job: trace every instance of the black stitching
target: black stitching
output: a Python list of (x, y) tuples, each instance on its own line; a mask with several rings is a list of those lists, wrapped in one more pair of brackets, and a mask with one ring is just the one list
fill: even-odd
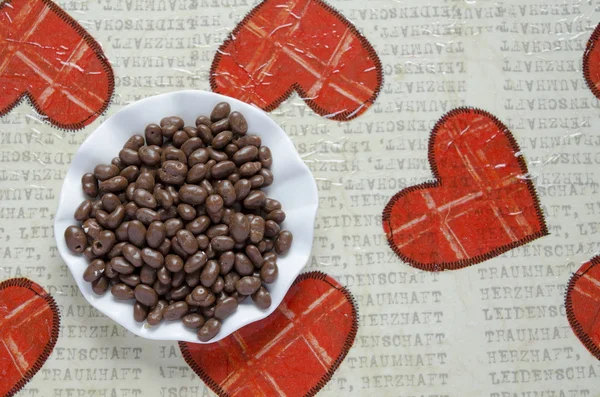
[[(359, 314), (355, 300), (351, 293), (344, 287), (334, 285), (327, 279), (328, 275), (319, 271), (304, 273), (297, 277), (292, 286), (292, 287), (305, 280), (312, 279), (323, 281), (341, 292), (351, 304), (353, 320), (350, 330), (343, 345), (342, 350), (332, 365), (315, 386), (310, 389), (303, 397), (313, 397), (322, 388), (327, 384), (342, 362), (353, 345), (358, 329), (358, 322)], [(184, 342), (179, 342), (179, 347), (186, 362), (192, 369), (212, 391), (220, 397), (230, 397), (230, 395), (201, 368), (194, 360), (188, 348), (188, 343)]]
[[(362, 104), (369, 107), (375, 102), (382, 88), (383, 82), (383, 76), (382, 65), (377, 53), (370, 43), (357, 29), (353, 24), (349, 21), (337, 10), (322, 0), (311, 0), (324, 8), (330, 13), (335, 15), (358, 39), (363, 47), (375, 64), (377, 73), (377, 85), (371, 97)], [(216, 71), (221, 60), (224, 50), (231, 42), (235, 43), (234, 36), (237, 36), (242, 27), (264, 6), (269, 2), (267, 0), (257, 6), (249, 12), (230, 34), (217, 51), (210, 69), (210, 85), (213, 92), (220, 93), (215, 79)], [(292, 94), (295, 90), (303, 100), (313, 111), (321, 116), (326, 116), (331, 112), (316, 104), (312, 99), (304, 99), (308, 96), (297, 83), (294, 83), (288, 90), (268, 106), (260, 108), (267, 112), (270, 112), (275, 109)], [(327, 118), (328, 119), (339, 121), (347, 121), (355, 118), (363, 113), (355, 111), (359, 108), (339, 113)]]
[(565, 305), (567, 313), (567, 317), (570, 325), (573, 331), (580, 341), (593, 356), (600, 360), (600, 346), (596, 345), (589, 335), (584, 329), (577, 319), (573, 307), (572, 297), (571, 295), (579, 279), (592, 267), (600, 264), (600, 256), (595, 256), (590, 260), (591, 266), (584, 272), (577, 272), (574, 274), (569, 282), (565, 299)]
[(24, 278), (18, 278), (14, 279), (10, 279), (0, 283), (0, 291), (6, 288), (13, 287), (20, 287), (29, 289), (45, 300), (53, 313), (53, 321), (52, 328), (49, 340), (43, 351), (34, 364), (23, 376), (20, 381), (13, 386), (4, 397), (11, 397), (21, 390), (42, 367), (52, 352), (58, 339), (60, 326), (60, 319), (59, 310), (53, 297), (47, 293), (41, 295), (30, 287), (34, 284), (31, 280)]
[[(97, 118), (104, 115), (114, 96), (114, 90), (115, 86), (114, 79), (114, 74), (111, 66), (101, 47), (95, 39), (76, 21), (71, 17), (61, 8), (50, 0), (40, 0), (62, 20), (74, 29), (84, 40), (97, 56), (101, 63), (103, 68), (107, 75), (109, 87), (108, 98), (99, 110), (82, 121), (71, 124), (64, 124), (54, 120), (44, 112), (37, 102), (28, 91), (24, 92), (10, 104), (0, 111), (0, 118), (9, 113), (12, 109), (20, 104), (27, 98), (37, 113), (44, 116), (40, 121), (50, 124), (63, 130), (72, 131), (81, 129), (86, 127), (86, 121), (93, 117)], [(12, 3), (13, 0), (7, 0), (0, 8), (1, 9), (8, 4)]]
[(600, 24), (598, 24), (587, 43), (583, 58), (583, 73), (586, 83), (595, 96), (600, 99), (600, 90), (596, 86), (594, 82), (591, 77), (589, 57), (590, 57), (592, 51), (593, 51), (597, 41), (600, 36)]
[[(536, 213), (541, 226), (541, 230), (522, 239), (494, 249), (487, 253), (470, 258), (452, 262), (428, 263), (421, 263), (403, 254), (390, 237), (386, 236), (390, 247), (402, 260), (419, 269), (429, 271), (456, 270), (482, 262), (549, 234), (546, 223), (540, 205), (536, 190), (531, 180), (527, 180), (526, 184), (530, 194), (533, 199)], [(387, 223), (391, 231), (390, 217), (392, 209), (396, 202), (402, 197), (417, 190), (441, 187), (442, 181), (435, 161), (434, 146), (436, 137), (439, 130), (448, 119), (456, 115), (466, 113), (473, 113), (487, 117), (492, 120), (499, 130), (503, 131), (515, 153), (519, 153), (520, 149), (511, 131), (498, 119), (493, 115), (481, 109), (469, 107), (459, 107), (448, 112), (437, 122), (432, 131), (429, 141), (428, 158), (431, 169), (436, 180), (412, 186), (404, 189), (395, 194), (385, 207), (382, 214), (382, 222)], [(517, 161), (524, 174), (529, 172), (523, 156), (518, 156)]]

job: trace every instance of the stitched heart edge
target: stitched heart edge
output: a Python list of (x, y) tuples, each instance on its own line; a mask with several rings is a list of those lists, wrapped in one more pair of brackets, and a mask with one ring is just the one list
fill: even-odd
[(583, 74), (587, 85), (592, 92), (596, 97), (600, 99), (600, 89), (597, 88), (596, 83), (592, 80), (591, 76), (590, 65), (590, 56), (595, 47), (600, 36), (600, 24), (598, 24), (587, 43), (583, 58)]
[[(428, 146), (428, 160), (435, 180), (404, 188), (393, 196), (384, 209), (382, 215), (382, 222), (387, 224), (391, 231), (390, 221), (392, 209), (398, 200), (410, 193), (428, 188), (436, 188), (443, 187), (443, 182), (440, 176), (437, 164), (435, 160), (434, 147), (438, 131), (449, 118), (463, 114), (472, 113), (489, 118), (499, 130), (504, 132), (514, 153), (520, 153), (520, 149), (512, 133), (500, 120), (490, 113), (482, 109), (471, 107), (459, 107), (448, 112), (436, 123), (431, 133)], [(526, 183), (530, 194), (533, 199), (536, 212), (541, 228), (538, 232), (506, 245), (494, 249), (484, 254), (470, 258), (452, 262), (428, 263), (421, 263), (403, 254), (393, 241), (393, 236), (386, 235), (389, 247), (404, 261), (416, 268), (427, 271), (457, 270), (485, 261), (517, 247), (528, 243), (536, 239), (549, 235), (546, 223), (535, 188), (531, 180), (527, 178)], [(523, 156), (517, 156), (518, 165), (525, 176), (529, 172)]]
[(565, 298), (565, 304), (568, 320), (572, 330), (580, 341), (593, 356), (600, 360), (600, 348), (591, 338), (577, 319), (573, 308), (572, 293), (579, 279), (593, 267), (600, 264), (600, 256), (594, 256), (589, 262), (587, 266), (583, 266), (575, 273), (574, 273), (569, 282)]
[[(331, 111), (325, 109), (316, 104), (312, 99), (305, 99), (307, 95), (297, 82), (293, 84), (279, 97), (273, 102), (265, 107), (260, 107), (263, 111), (270, 112), (277, 108), (295, 91), (296, 91), (302, 100), (316, 113), (324, 118), (339, 121), (348, 121), (362, 115), (361, 109), (366, 106), (365, 111), (374, 104), (379, 95), (383, 85), (383, 71), (381, 62), (379, 56), (366, 37), (359, 32), (355, 25), (349, 21), (335, 8), (322, 0), (311, 0), (324, 8), (327, 12), (332, 14), (338, 18), (359, 40), (364, 50), (366, 50), (375, 65), (377, 73), (377, 86), (371, 97), (356, 109), (336, 114), (330, 117), (326, 117)], [(259, 12), (261, 8), (267, 4), (269, 0), (265, 0), (249, 12), (229, 35), (228, 37), (218, 49), (213, 60), (210, 70), (210, 85), (213, 92), (220, 93), (215, 78), (224, 50), (230, 43), (234, 42), (234, 38), (245, 24)]]
[[(59, 122), (47, 115), (28, 91), (22, 93), (10, 104), (0, 110), (0, 118), (9, 113), (17, 106), (27, 99), (30, 104), (41, 117), (40, 120), (50, 124), (63, 130), (72, 131), (81, 129), (85, 127), (97, 118), (105, 114), (106, 110), (112, 102), (114, 95), (115, 86), (113, 69), (101, 46), (81, 25), (59, 6), (50, 0), (39, 0), (58, 16), (63, 21), (75, 30), (78, 35), (83, 38), (96, 55), (100, 62), (107, 76), (109, 85), (108, 98), (103, 102), (103, 106), (96, 112), (85, 119), (76, 123), (66, 124)], [(0, 4), (0, 9), (12, 3), (15, 0), (7, 0)]]
[(4, 281), (0, 283), (0, 291), (12, 287), (18, 287), (28, 289), (36, 294), (46, 301), (50, 308), (53, 314), (53, 323), (50, 337), (42, 353), (31, 368), (27, 370), (20, 380), (9, 390), (5, 397), (10, 397), (14, 395), (24, 387), (42, 367), (52, 352), (58, 339), (60, 326), (60, 319), (59, 310), (53, 297), (48, 293), (38, 284), (26, 278), (16, 278)]
[[(323, 281), (342, 293), (351, 305), (352, 321), (351, 328), (342, 347), (342, 350), (332, 365), (317, 383), (303, 397), (313, 397), (329, 382), (346, 356), (353, 345), (355, 340), (359, 325), (358, 323), (359, 317), (358, 309), (355, 300), (353, 296), (346, 287), (339, 285), (335, 285), (329, 280), (330, 276), (319, 271), (304, 273), (297, 277), (292, 286), (292, 287), (305, 280), (311, 279)], [(192, 369), (211, 390), (220, 397), (230, 397), (230, 395), (201, 368), (194, 360), (188, 348), (189, 343), (179, 341), (179, 347), (186, 362)]]

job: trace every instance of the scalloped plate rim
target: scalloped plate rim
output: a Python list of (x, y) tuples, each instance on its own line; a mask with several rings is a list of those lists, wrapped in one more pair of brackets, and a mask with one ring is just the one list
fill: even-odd
[[(314, 227), (318, 205), (318, 191), (314, 177), (298, 153), (289, 137), (265, 112), (254, 106), (220, 94), (198, 90), (184, 90), (148, 97), (127, 105), (106, 120), (91, 133), (80, 146), (72, 159), (60, 192), (54, 224), (55, 238), (59, 252), (74, 278), (82, 294), (92, 306), (134, 334), (147, 339), (182, 341), (201, 344), (194, 331), (186, 328), (179, 321), (162, 323), (156, 327), (149, 327), (144, 323), (136, 323), (133, 319), (131, 302), (118, 302), (108, 293), (100, 297), (92, 292), (91, 285), (83, 280), (81, 276), (85, 267), (85, 258), (71, 253), (67, 248), (63, 237), (66, 226), (76, 223), (72, 214), (76, 206), (85, 198), (81, 190), (79, 181), (83, 173), (92, 171), (94, 166), (101, 161), (108, 162), (114, 157), (127, 138), (135, 133), (143, 133), (143, 127), (150, 122), (157, 122), (163, 117), (174, 114), (182, 115), (187, 125), (194, 122), (184, 112), (170, 113), (171, 109), (180, 107), (182, 103), (188, 104), (190, 99), (199, 100), (198, 108), (210, 108), (220, 101), (229, 101), (233, 110), (241, 111), (247, 119), (250, 133), (259, 135), (272, 150), (274, 161), (273, 171), (275, 178), (274, 184), (267, 189), (268, 195), (281, 201), (288, 216), (283, 226), (294, 233), (294, 242), (289, 253), (280, 260), (279, 279), (269, 287), (274, 301), (270, 308), (264, 311), (257, 308), (250, 302), (244, 302), (232, 316), (225, 320), (219, 334), (207, 344), (217, 342), (248, 324), (264, 319), (274, 311), (284, 298), (287, 292), (310, 258), (314, 233)], [(283, 182), (299, 179), (302, 187), (298, 187), (285, 196), (280, 196), (282, 181), (278, 176), (289, 177)], [(139, 110), (150, 105), (160, 113)], [(113, 127), (118, 125), (128, 130), (120, 134)], [(107, 141), (99, 136), (104, 133), (114, 140)], [(102, 152), (95, 145), (101, 143), (106, 148)], [(199, 109), (195, 116), (209, 113)], [(282, 161), (287, 167), (277, 166)], [(132, 123), (139, 129), (131, 128)]]

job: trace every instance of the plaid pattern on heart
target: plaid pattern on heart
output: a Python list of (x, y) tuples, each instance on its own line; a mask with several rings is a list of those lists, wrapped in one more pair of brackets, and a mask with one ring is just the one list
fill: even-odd
[(27, 279), (21, 278), (4, 281), (0, 285), (0, 395), (6, 397), (13, 396), (33, 377), (42, 366), (52, 351), (58, 338), (60, 320), (58, 310), (53, 298), (39, 285)]
[(351, 119), (363, 113), (372, 105), (379, 93), (382, 83), (382, 68), (378, 56), (370, 44), (349, 21), (322, 0), (264, 0), (244, 18), (218, 50), (211, 67), (210, 80), (213, 91), (254, 104), (266, 111), (272, 111), (295, 90), (315, 112), (324, 117), (342, 121)]
[(572, 329), (581, 342), (596, 358), (600, 360), (600, 256), (596, 256), (589, 261), (582, 265), (580, 269), (573, 275), (569, 283), (567, 291), (565, 305), (567, 312), (567, 316)]
[(320, 272), (312, 272), (299, 276), (276, 311), (265, 319), (248, 325), (221, 341), (210, 344), (196, 344), (180, 342), (180, 347), (187, 363), (216, 394), (222, 397), (283, 396), (291, 397), (315, 395), (329, 380), (343, 360), (354, 342), (358, 326), (358, 316), (351, 294), (332, 278)]
[(436, 181), (404, 189), (395, 195), (383, 211), (383, 226), (390, 246), (403, 260), (420, 269), (434, 271), (457, 269), (484, 261), (525, 243), (548, 234), (534, 186), (528, 177), (528, 170), (519, 148), (510, 131), (491, 114), (477, 109), (459, 108), (448, 113), (434, 126), (429, 143), (429, 161)]
[(600, 37), (600, 23), (595, 29), (588, 42), (583, 58), (583, 73), (588, 86), (596, 97), (600, 99), (600, 46), (597, 45)]
[(49, 0), (9, 0), (0, 5), (0, 83), (4, 93), (0, 97), (0, 116), (10, 112), (25, 96), (29, 98), (35, 109), (51, 123), (64, 129), (79, 129), (89, 124), (105, 111), (110, 101), (114, 88), (114, 78), (112, 69), (97, 42), (74, 20), (55, 4)]

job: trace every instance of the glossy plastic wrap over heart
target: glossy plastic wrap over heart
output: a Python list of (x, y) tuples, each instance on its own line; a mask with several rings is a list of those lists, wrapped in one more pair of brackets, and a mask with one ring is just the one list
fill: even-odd
[(54, 227), (58, 249), (84, 296), (94, 307), (136, 335), (150, 339), (183, 341), (200, 343), (194, 330), (184, 327), (181, 321), (163, 321), (160, 325), (153, 327), (135, 321), (133, 317), (133, 302), (116, 301), (109, 291), (103, 296), (95, 295), (90, 285), (81, 278), (88, 262), (83, 256), (75, 255), (68, 250), (64, 240), (64, 231), (70, 224), (77, 224), (73, 216), (74, 211), (85, 198), (81, 188), (81, 178), (84, 173), (91, 172), (97, 164), (108, 164), (114, 158), (130, 136), (143, 133), (145, 126), (150, 123), (158, 123), (162, 117), (174, 115), (182, 117), (187, 125), (193, 125), (197, 115), (209, 115), (216, 103), (227, 101), (233, 110), (241, 112), (247, 120), (249, 127), (248, 133), (260, 136), (264, 145), (272, 150), (274, 183), (264, 190), (268, 196), (280, 201), (287, 216), (282, 226), (295, 236), (290, 250), (286, 256), (278, 258), (279, 276), (275, 283), (268, 286), (272, 299), (272, 306), (266, 310), (259, 310), (250, 299), (241, 303), (236, 312), (224, 320), (219, 334), (208, 343), (216, 342), (248, 324), (265, 318), (275, 310), (308, 260), (312, 249), (313, 232), (318, 200), (316, 183), (308, 168), (303, 162), (286, 133), (261, 110), (235, 99), (204, 91), (181, 91), (143, 99), (124, 108), (106, 121), (88, 137), (78, 150), (68, 171), (61, 192)]

